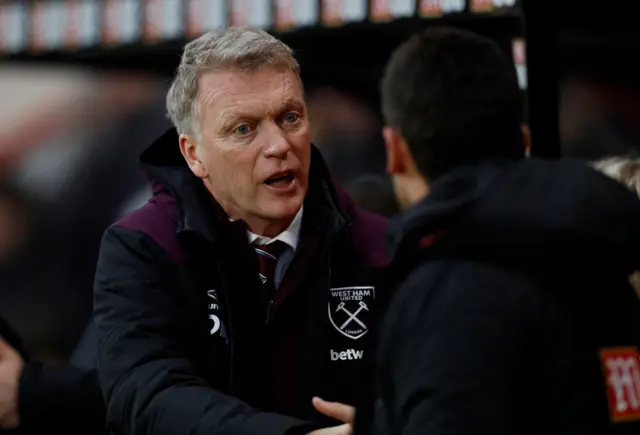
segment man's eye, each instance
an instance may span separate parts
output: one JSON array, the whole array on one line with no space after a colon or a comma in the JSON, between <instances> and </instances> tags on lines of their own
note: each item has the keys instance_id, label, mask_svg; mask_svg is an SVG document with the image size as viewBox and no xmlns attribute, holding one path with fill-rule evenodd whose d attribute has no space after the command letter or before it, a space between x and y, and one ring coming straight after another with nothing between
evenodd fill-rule
<instances>
[{"instance_id":1,"label":"man's eye","mask_svg":"<svg viewBox=\"0 0 640 435\"><path fill-rule=\"evenodd\" d=\"M242 136L249 134L250 132L251 131L249 126L247 125L241 125L234 130L234 134L235 133Z\"/></svg>"},{"instance_id":2,"label":"man's eye","mask_svg":"<svg viewBox=\"0 0 640 435\"><path fill-rule=\"evenodd\" d=\"M298 121L300 116L296 113L292 112L289 112L285 115L284 120L285 122L289 124L292 124Z\"/></svg>"}]
</instances>

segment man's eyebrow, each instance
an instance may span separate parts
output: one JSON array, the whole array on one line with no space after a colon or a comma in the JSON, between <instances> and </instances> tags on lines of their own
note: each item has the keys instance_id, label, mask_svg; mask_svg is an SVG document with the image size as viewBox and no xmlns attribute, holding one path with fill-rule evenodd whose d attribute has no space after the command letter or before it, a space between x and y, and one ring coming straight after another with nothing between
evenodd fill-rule
<instances>
[{"instance_id":1,"label":"man's eyebrow","mask_svg":"<svg viewBox=\"0 0 640 435\"><path fill-rule=\"evenodd\" d=\"M227 111L222 115L221 122L222 125L226 125L233 124L237 122L241 119L251 119L256 118L256 114L248 111Z\"/></svg>"},{"instance_id":2,"label":"man's eyebrow","mask_svg":"<svg viewBox=\"0 0 640 435\"><path fill-rule=\"evenodd\" d=\"M301 99L297 98L293 98L286 101L284 106L283 107L285 110L293 108L294 109L300 110L304 108L304 103Z\"/></svg>"}]
</instances>

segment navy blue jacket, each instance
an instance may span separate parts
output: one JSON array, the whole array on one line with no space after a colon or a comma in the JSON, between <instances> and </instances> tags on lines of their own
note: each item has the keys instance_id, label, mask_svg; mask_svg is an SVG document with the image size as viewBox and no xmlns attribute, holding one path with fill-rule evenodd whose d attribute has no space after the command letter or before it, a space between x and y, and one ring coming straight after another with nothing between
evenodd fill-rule
<instances>
[{"instance_id":1,"label":"navy blue jacket","mask_svg":"<svg viewBox=\"0 0 640 435\"><path fill-rule=\"evenodd\" d=\"M332 180L317 149L312 152L309 190L305 203L300 250L308 253L308 267L298 267L295 258L284 280L297 271L295 292L279 303L267 324L255 301L260 288L255 257L250 248L243 227L230 222L199 180L191 173L180 154L176 131L170 131L142 155L143 168L154 184L154 195L148 204L109 228L103 238L95 284L95 319L98 335L98 361L101 384L106 398L108 427L116 434L155 435L276 435L305 433L324 421L311 408L312 395L354 404L366 333L370 322L368 308L374 300L376 272L386 263L386 220L358 210ZM279 338L297 333L295 351L287 355L287 367L300 376L291 391L294 409L284 410L270 397L276 372L285 378L282 368L269 370L273 357L288 351ZM314 241L313 247L304 249L307 238Z\"/></svg>"}]
</instances>

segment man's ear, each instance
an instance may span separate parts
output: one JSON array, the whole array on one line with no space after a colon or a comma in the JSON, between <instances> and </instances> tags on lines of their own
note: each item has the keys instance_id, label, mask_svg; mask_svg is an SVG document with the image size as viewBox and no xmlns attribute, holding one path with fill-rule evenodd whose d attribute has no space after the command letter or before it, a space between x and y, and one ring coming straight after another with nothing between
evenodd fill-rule
<instances>
[{"instance_id":1,"label":"man's ear","mask_svg":"<svg viewBox=\"0 0 640 435\"><path fill-rule=\"evenodd\" d=\"M387 171L389 175L400 174L406 172L408 160L406 142L400 133L395 129L386 125L382 131L386 149L387 159Z\"/></svg>"},{"instance_id":2,"label":"man's ear","mask_svg":"<svg viewBox=\"0 0 640 435\"><path fill-rule=\"evenodd\" d=\"M181 134L179 137L179 144L180 150L189 167L194 174L201 179L205 179L208 177L208 173L205 167L202 163L198 154L198 145L193 136L188 134Z\"/></svg>"},{"instance_id":3,"label":"man's ear","mask_svg":"<svg viewBox=\"0 0 640 435\"><path fill-rule=\"evenodd\" d=\"M521 124L522 141L523 145L525 154L525 156L529 157L531 152L531 143L532 141L531 136L531 132L529 126L525 124Z\"/></svg>"}]
</instances>

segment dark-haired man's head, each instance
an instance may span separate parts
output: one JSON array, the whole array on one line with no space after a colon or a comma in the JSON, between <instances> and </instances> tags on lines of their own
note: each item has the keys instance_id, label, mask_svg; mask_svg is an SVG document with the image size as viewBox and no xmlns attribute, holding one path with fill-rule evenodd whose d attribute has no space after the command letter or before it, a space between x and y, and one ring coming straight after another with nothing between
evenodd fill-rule
<instances>
[{"instance_id":1,"label":"dark-haired man's head","mask_svg":"<svg viewBox=\"0 0 640 435\"><path fill-rule=\"evenodd\" d=\"M386 67L381 87L382 111L385 118L384 136L387 149L387 168L394 180L394 187L399 201L404 207L417 202L428 193L429 184L445 174L459 167L474 164L487 159L501 157L522 158L529 143L528 130L522 126L523 103L514 66L494 42L471 32L452 28L436 27L417 34L399 46L393 53Z\"/></svg>"}]
</instances>

